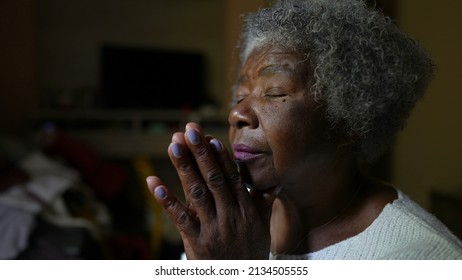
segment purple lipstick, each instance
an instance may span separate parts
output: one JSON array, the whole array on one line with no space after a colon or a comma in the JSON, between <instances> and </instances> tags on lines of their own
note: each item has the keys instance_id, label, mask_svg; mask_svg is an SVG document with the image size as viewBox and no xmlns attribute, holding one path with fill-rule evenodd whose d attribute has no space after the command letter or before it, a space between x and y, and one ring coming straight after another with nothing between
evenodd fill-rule
<instances>
[{"instance_id":1,"label":"purple lipstick","mask_svg":"<svg viewBox=\"0 0 462 280\"><path fill-rule=\"evenodd\" d=\"M264 153L260 150L243 144L233 144L232 147L234 152L234 156L236 160L243 161L249 160L257 157L263 154Z\"/></svg>"}]
</instances>

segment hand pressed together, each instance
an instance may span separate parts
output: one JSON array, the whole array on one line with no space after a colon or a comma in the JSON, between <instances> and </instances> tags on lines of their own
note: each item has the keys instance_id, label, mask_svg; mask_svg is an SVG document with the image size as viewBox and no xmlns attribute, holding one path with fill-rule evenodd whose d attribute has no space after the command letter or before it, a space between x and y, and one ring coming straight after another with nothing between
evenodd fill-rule
<instances>
[{"instance_id":1,"label":"hand pressed together","mask_svg":"<svg viewBox=\"0 0 462 280\"><path fill-rule=\"evenodd\" d=\"M151 192L180 232L188 259L267 259L270 251L270 220L272 204L274 200L275 194L270 192L263 193L254 191L248 191L234 161L223 144L211 136L205 136L200 126L194 123L187 123L185 133L178 132L173 135L168 151L169 156L176 169L182 185L185 197L184 205L165 185L159 177L153 176L147 178L148 186Z\"/></svg>"}]
</instances>

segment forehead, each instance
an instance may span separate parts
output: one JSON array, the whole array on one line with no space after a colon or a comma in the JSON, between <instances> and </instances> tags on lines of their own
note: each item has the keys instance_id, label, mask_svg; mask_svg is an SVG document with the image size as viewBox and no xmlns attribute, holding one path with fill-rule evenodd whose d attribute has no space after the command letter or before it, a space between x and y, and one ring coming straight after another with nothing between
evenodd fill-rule
<instances>
[{"instance_id":1,"label":"forehead","mask_svg":"<svg viewBox=\"0 0 462 280\"><path fill-rule=\"evenodd\" d=\"M247 81L261 77L267 77L275 75L283 75L303 83L308 82L312 80L312 69L309 62L307 53L300 51L296 51L293 49L287 49L271 46L265 46L253 49L250 53L240 69L237 85L246 83Z\"/></svg>"},{"instance_id":2,"label":"forehead","mask_svg":"<svg viewBox=\"0 0 462 280\"><path fill-rule=\"evenodd\" d=\"M277 65L286 67L294 69L299 65L302 60L302 55L292 50L287 50L282 48L268 46L256 48L251 51L241 67L241 73L251 70L258 70L265 67L272 65Z\"/></svg>"}]
</instances>

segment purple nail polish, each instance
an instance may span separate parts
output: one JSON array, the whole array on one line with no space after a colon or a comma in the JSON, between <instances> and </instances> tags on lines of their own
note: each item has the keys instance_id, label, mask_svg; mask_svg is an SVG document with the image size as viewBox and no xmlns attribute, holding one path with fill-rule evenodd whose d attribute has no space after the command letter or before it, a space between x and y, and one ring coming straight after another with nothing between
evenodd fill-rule
<instances>
[{"instance_id":1,"label":"purple nail polish","mask_svg":"<svg viewBox=\"0 0 462 280\"><path fill-rule=\"evenodd\" d=\"M161 186L159 186L155 188L154 192L155 196L159 199L163 199L162 200L166 198L167 197L167 193L166 192L165 187Z\"/></svg>"},{"instance_id":2,"label":"purple nail polish","mask_svg":"<svg viewBox=\"0 0 462 280\"><path fill-rule=\"evenodd\" d=\"M182 149L180 145L181 144L175 143L173 143L171 147L171 150L174 156L174 157L179 158L181 158L182 154L183 154Z\"/></svg>"},{"instance_id":3,"label":"purple nail polish","mask_svg":"<svg viewBox=\"0 0 462 280\"><path fill-rule=\"evenodd\" d=\"M222 151L223 147L220 141L214 138L215 139L210 140L211 147L216 151L218 152Z\"/></svg>"},{"instance_id":4,"label":"purple nail polish","mask_svg":"<svg viewBox=\"0 0 462 280\"><path fill-rule=\"evenodd\" d=\"M200 143L200 137L197 131L193 129L191 129L187 131L186 134L188 138L191 143L191 144L196 145Z\"/></svg>"}]
</instances>

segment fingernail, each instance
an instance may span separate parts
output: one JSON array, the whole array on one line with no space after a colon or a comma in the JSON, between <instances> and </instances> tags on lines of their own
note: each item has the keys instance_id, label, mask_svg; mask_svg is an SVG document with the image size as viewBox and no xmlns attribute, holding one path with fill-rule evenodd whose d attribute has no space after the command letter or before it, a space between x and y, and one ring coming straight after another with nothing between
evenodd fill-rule
<instances>
[{"instance_id":1,"label":"fingernail","mask_svg":"<svg viewBox=\"0 0 462 280\"><path fill-rule=\"evenodd\" d=\"M215 139L210 140L211 147L216 151L218 152L222 151L223 146L222 145L220 141L214 138Z\"/></svg>"},{"instance_id":2,"label":"fingernail","mask_svg":"<svg viewBox=\"0 0 462 280\"><path fill-rule=\"evenodd\" d=\"M171 146L171 150L174 156L174 157L179 158L181 158L182 154L182 149L180 145L181 144L175 143L174 142Z\"/></svg>"},{"instance_id":3,"label":"fingernail","mask_svg":"<svg viewBox=\"0 0 462 280\"><path fill-rule=\"evenodd\" d=\"M166 198L167 196L167 194L165 188L163 186L159 186L155 188L154 193L157 198L162 200Z\"/></svg>"},{"instance_id":4,"label":"fingernail","mask_svg":"<svg viewBox=\"0 0 462 280\"><path fill-rule=\"evenodd\" d=\"M198 133L195 129L191 129L187 131L186 134L188 138L191 143L191 144L196 145L200 143L200 137Z\"/></svg>"}]
</instances>

